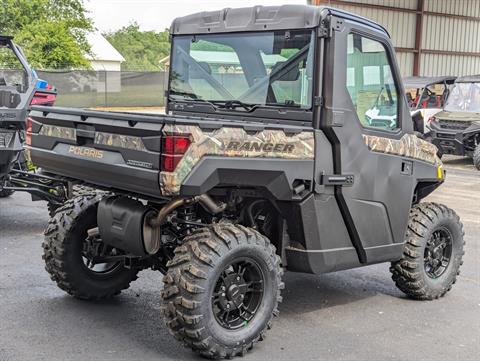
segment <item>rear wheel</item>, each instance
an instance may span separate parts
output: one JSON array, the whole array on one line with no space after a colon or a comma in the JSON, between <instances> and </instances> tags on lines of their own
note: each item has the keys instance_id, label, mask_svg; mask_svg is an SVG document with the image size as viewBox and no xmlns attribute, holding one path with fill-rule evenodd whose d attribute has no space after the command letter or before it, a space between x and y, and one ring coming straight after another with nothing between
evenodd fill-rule
<instances>
[{"instance_id":1,"label":"rear wheel","mask_svg":"<svg viewBox=\"0 0 480 361\"><path fill-rule=\"evenodd\" d=\"M45 239L43 243L44 254L43 258L46 264L46 269L60 288L76 298L94 300L108 298L120 293L121 290L128 288L131 282L136 279L137 271L125 268L121 259L122 251L111 247L105 244L99 239L94 236L88 236L87 231L97 226L97 212L98 202L103 198L103 193L90 193L69 200L57 210L55 215L50 221L45 232Z\"/></svg>"},{"instance_id":2,"label":"rear wheel","mask_svg":"<svg viewBox=\"0 0 480 361\"><path fill-rule=\"evenodd\" d=\"M6 198L12 195L15 192L12 190L7 189L4 189L0 190L0 198Z\"/></svg>"},{"instance_id":3,"label":"rear wheel","mask_svg":"<svg viewBox=\"0 0 480 361\"><path fill-rule=\"evenodd\" d=\"M446 206L433 203L422 203L412 207L407 232L407 238L402 259L393 263L390 269L397 287L410 297L415 299L428 300L439 298L445 295L456 281L464 252L464 235L463 226L457 214Z\"/></svg>"},{"instance_id":4,"label":"rear wheel","mask_svg":"<svg viewBox=\"0 0 480 361\"><path fill-rule=\"evenodd\" d=\"M175 337L201 355L211 358L228 358L244 354L252 348L255 343L263 338L265 333L271 326L272 317L278 315L278 304L281 300L280 291L284 286L281 280L283 274L280 261L268 239L253 229L226 223L221 223L208 228L199 229L184 239L185 243L175 249L175 257L168 264L168 271L164 279L163 301L162 310L166 323Z\"/></svg>"},{"instance_id":5,"label":"rear wheel","mask_svg":"<svg viewBox=\"0 0 480 361\"><path fill-rule=\"evenodd\" d=\"M99 193L99 191L95 191L93 188L83 185L74 185L73 188L73 198L77 197L81 195L88 194L95 192ZM48 212L50 217L53 218L56 212L61 206L61 205L56 204L49 202L47 205ZM65 196L65 200L67 200L66 198Z\"/></svg>"},{"instance_id":6,"label":"rear wheel","mask_svg":"<svg viewBox=\"0 0 480 361\"><path fill-rule=\"evenodd\" d=\"M474 151L473 156L473 163L477 170L480 170L480 145L477 145L477 146Z\"/></svg>"}]
</instances>

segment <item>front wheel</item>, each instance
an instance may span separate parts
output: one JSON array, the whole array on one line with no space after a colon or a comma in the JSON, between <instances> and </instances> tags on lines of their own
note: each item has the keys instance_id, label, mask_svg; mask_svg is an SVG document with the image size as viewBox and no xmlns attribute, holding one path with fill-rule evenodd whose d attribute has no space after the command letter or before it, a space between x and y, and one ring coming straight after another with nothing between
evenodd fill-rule
<instances>
[{"instance_id":1,"label":"front wheel","mask_svg":"<svg viewBox=\"0 0 480 361\"><path fill-rule=\"evenodd\" d=\"M477 146L474 151L473 156L473 163L476 169L479 170L480 170L480 145L477 145Z\"/></svg>"},{"instance_id":2,"label":"front wheel","mask_svg":"<svg viewBox=\"0 0 480 361\"><path fill-rule=\"evenodd\" d=\"M411 298L423 300L429 300L436 299L445 295L456 281L456 277L460 272L460 267L463 263L462 259L464 252L464 235L463 226L457 214L446 206L433 203L420 203L411 209L407 232L407 236L402 259L391 264L392 277L398 288Z\"/></svg>"},{"instance_id":3,"label":"front wheel","mask_svg":"<svg viewBox=\"0 0 480 361\"><path fill-rule=\"evenodd\" d=\"M281 300L280 291L284 286L281 279L283 272L274 247L265 236L252 229L227 223L220 223L208 228L199 229L185 238L184 244L176 248L174 257L168 264L168 271L164 279L164 283L162 312L166 323L175 337L204 357L213 358L229 358L246 353L255 343L263 338L265 333L271 326L272 317L278 315L278 305Z\"/></svg>"}]
</instances>

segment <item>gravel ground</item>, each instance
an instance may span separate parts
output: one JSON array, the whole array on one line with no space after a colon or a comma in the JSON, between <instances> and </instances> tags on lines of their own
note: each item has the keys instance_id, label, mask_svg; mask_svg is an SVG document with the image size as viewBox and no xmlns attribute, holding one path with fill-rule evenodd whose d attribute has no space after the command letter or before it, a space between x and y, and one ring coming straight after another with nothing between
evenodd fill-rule
<instances>
[{"instance_id":1,"label":"gravel ground","mask_svg":"<svg viewBox=\"0 0 480 361\"><path fill-rule=\"evenodd\" d=\"M452 291L439 301L423 302L409 300L393 286L388 269L388 263L319 276L287 273L284 300L280 309L281 313L265 341L260 343L243 360L478 360L480 353L480 250L478 236L480 232L480 174L463 158L448 158L446 164L448 172L447 182L429 198L447 204L459 213L465 226L466 236L466 253L462 273ZM159 315L161 280L161 274L145 270L131 288L112 301L95 303L78 301L66 295L51 282L43 267L40 244L44 227L48 219L44 202L32 203L26 194L15 194L12 198L0 200L0 360L186 360L198 358L180 345L170 336Z\"/></svg>"}]
</instances>

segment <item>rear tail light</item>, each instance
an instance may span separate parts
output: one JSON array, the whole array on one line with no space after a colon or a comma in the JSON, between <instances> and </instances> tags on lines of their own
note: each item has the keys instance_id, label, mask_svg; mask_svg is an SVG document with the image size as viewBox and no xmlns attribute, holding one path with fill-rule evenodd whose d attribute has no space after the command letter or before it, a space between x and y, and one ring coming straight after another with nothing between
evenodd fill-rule
<instances>
[{"instance_id":1,"label":"rear tail light","mask_svg":"<svg viewBox=\"0 0 480 361\"><path fill-rule=\"evenodd\" d=\"M47 93L39 91L36 91L31 101L30 105L53 105L56 99L56 94L54 93Z\"/></svg>"},{"instance_id":2,"label":"rear tail light","mask_svg":"<svg viewBox=\"0 0 480 361\"><path fill-rule=\"evenodd\" d=\"M31 117L27 117L26 124L26 137L25 142L27 145L31 145L32 135L32 123L33 121Z\"/></svg>"},{"instance_id":3,"label":"rear tail light","mask_svg":"<svg viewBox=\"0 0 480 361\"><path fill-rule=\"evenodd\" d=\"M170 135L163 137L162 152L162 171L168 172L172 172L174 171L188 149L190 147L191 141L189 136Z\"/></svg>"}]
</instances>

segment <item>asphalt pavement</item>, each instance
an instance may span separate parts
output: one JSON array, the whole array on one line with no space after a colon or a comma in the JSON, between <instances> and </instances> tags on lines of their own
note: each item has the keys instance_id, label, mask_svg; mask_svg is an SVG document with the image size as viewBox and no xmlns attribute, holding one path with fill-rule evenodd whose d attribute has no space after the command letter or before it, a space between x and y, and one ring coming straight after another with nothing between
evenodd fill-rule
<instances>
[{"instance_id":1,"label":"asphalt pavement","mask_svg":"<svg viewBox=\"0 0 480 361\"><path fill-rule=\"evenodd\" d=\"M409 300L396 288L391 280L387 263L319 276L287 273L285 279L286 287L279 315L265 341L260 343L242 360L480 360L480 172L476 171L465 158L449 158L446 162L448 173L446 183L429 198L454 208L462 218L466 233L466 252L462 272L450 293L440 300L424 302ZM40 247L48 217L45 202L31 202L28 195L18 193L10 198L0 200L0 360L195 360L199 358L176 342L170 335L164 325L159 312L162 274L144 270L129 289L113 300L102 302L89 302L76 300L63 293L50 279L44 268Z\"/></svg>"}]
</instances>

